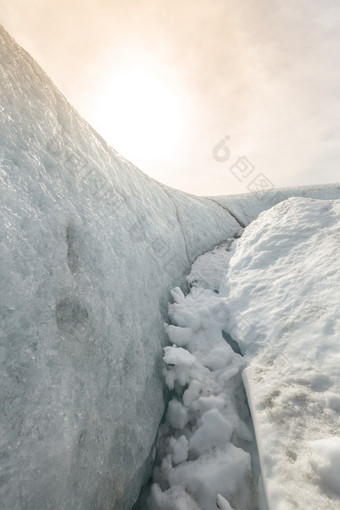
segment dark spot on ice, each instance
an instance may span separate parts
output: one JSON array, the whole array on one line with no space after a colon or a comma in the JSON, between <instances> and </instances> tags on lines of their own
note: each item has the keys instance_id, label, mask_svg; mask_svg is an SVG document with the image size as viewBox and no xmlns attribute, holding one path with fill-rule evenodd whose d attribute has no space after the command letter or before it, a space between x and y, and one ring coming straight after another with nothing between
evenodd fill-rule
<instances>
[{"instance_id":1,"label":"dark spot on ice","mask_svg":"<svg viewBox=\"0 0 340 510\"><path fill-rule=\"evenodd\" d=\"M56 309L56 322L59 329L62 334L72 335L78 339L84 338L85 334L88 329L88 319L89 315L86 307L80 304L77 298L69 298L67 297L57 302Z\"/></svg>"},{"instance_id":2,"label":"dark spot on ice","mask_svg":"<svg viewBox=\"0 0 340 510\"><path fill-rule=\"evenodd\" d=\"M12 307L9 307L5 305L6 306L1 307L0 312L0 317L2 320L6 318L11 316L15 311L16 310Z\"/></svg>"},{"instance_id":3,"label":"dark spot on ice","mask_svg":"<svg viewBox=\"0 0 340 510\"><path fill-rule=\"evenodd\" d=\"M84 446L86 439L86 430L84 430L79 434L78 443L78 444L80 447Z\"/></svg>"},{"instance_id":4,"label":"dark spot on ice","mask_svg":"<svg viewBox=\"0 0 340 510\"><path fill-rule=\"evenodd\" d=\"M6 451L2 451L4 452L0 452L0 460L7 459L9 458L9 453Z\"/></svg>"},{"instance_id":5,"label":"dark spot on ice","mask_svg":"<svg viewBox=\"0 0 340 510\"><path fill-rule=\"evenodd\" d=\"M67 252L67 263L70 270L72 274L75 274L79 268L79 260L76 249L75 248L75 230L73 226L72 225L68 225L66 230Z\"/></svg>"},{"instance_id":6,"label":"dark spot on ice","mask_svg":"<svg viewBox=\"0 0 340 510\"><path fill-rule=\"evenodd\" d=\"M0 477L0 487L1 487L7 483L10 479L10 475L5 475L5 474L1 476Z\"/></svg>"}]
</instances>

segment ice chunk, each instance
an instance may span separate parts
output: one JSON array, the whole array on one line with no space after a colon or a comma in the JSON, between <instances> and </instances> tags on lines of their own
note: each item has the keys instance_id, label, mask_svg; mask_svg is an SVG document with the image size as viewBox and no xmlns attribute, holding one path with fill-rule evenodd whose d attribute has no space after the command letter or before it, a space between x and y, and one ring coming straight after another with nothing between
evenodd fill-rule
<instances>
[{"instance_id":1,"label":"ice chunk","mask_svg":"<svg viewBox=\"0 0 340 510\"><path fill-rule=\"evenodd\" d=\"M194 498L201 508L208 510L216 510L216 494L221 494L224 498L232 503L233 507L242 510L246 510L252 507L251 497L252 497L247 478L251 476L249 454L229 443L226 447L214 450L207 453L203 453L197 460L180 464L171 470L169 477L170 486L172 487L184 485L186 489Z\"/></svg>"},{"instance_id":2,"label":"ice chunk","mask_svg":"<svg viewBox=\"0 0 340 510\"><path fill-rule=\"evenodd\" d=\"M204 366L208 367L210 369L214 370L221 369L225 367L230 364L233 359L233 351L228 344L222 344L212 348L209 353L208 353L204 362Z\"/></svg>"},{"instance_id":3,"label":"ice chunk","mask_svg":"<svg viewBox=\"0 0 340 510\"><path fill-rule=\"evenodd\" d=\"M192 337L192 331L190 328L186 327L180 327L172 325L168 325L166 329L168 335L171 342L172 343L177 345L180 347L184 347L188 345L189 344Z\"/></svg>"},{"instance_id":4,"label":"ice chunk","mask_svg":"<svg viewBox=\"0 0 340 510\"><path fill-rule=\"evenodd\" d=\"M187 350L180 347L173 347L165 347L164 350L165 355L163 358L164 362L168 365L175 365L181 367L191 367L196 364L196 358Z\"/></svg>"},{"instance_id":5,"label":"ice chunk","mask_svg":"<svg viewBox=\"0 0 340 510\"><path fill-rule=\"evenodd\" d=\"M223 417L217 409L212 409L202 414L201 425L192 436L190 440L189 447L191 451L198 455L206 451L224 444L230 441L232 430L230 425Z\"/></svg>"},{"instance_id":6,"label":"ice chunk","mask_svg":"<svg viewBox=\"0 0 340 510\"><path fill-rule=\"evenodd\" d=\"M169 404L167 415L167 419L169 423L172 427L176 429L183 430L188 420L188 412L186 408L182 403L175 399L172 399Z\"/></svg>"},{"instance_id":7,"label":"ice chunk","mask_svg":"<svg viewBox=\"0 0 340 510\"><path fill-rule=\"evenodd\" d=\"M177 441L174 437L171 437L169 442L169 446L172 451L172 460L175 465L183 462L187 460L189 448L189 446L187 438L183 435L182 436L181 435Z\"/></svg>"},{"instance_id":8,"label":"ice chunk","mask_svg":"<svg viewBox=\"0 0 340 510\"><path fill-rule=\"evenodd\" d=\"M188 407L198 400L202 387L202 384L197 380L193 380L185 391L183 395L183 402L186 407Z\"/></svg>"}]
</instances>

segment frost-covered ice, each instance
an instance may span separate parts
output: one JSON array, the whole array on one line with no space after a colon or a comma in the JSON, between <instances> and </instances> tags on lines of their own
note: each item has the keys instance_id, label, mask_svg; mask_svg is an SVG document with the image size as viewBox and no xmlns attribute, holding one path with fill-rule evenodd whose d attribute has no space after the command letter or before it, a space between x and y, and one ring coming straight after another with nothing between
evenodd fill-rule
<instances>
[{"instance_id":1,"label":"frost-covered ice","mask_svg":"<svg viewBox=\"0 0 340 510\"><path fill-rule=\"evenodd\" d=\"M322 201L299 198L291 198L259 216L244 232L243 237L234 244L234 251L221 290L229 311L229 332L239 343L249 366L243 373L256 431L268 507L274 510L340 508L339 474L340 460L340 317L339 304L340 258L340 201Z\"/></svg>"},{"instance_id":2,"label":"frost-covered ice","mask_svg":"<svg viewBox=\"0 0 340 510\"><path fill-rule=\"evenodd\" d=\"M1 346L0 389L0 508L8 510L82 510L129 509L137 498L141 485L149 474L153 444L164 409L161 367L162 348L166 341L163 325L167 315L168 290L175 285L183 283L191 262L200 254L237 232L239 225L222 207L210 201L171 190L149 178L112 150L72 108L39 67L4 31L0 29L0 81L1 85L0 138Z\"/></svg>"}]
</instances>

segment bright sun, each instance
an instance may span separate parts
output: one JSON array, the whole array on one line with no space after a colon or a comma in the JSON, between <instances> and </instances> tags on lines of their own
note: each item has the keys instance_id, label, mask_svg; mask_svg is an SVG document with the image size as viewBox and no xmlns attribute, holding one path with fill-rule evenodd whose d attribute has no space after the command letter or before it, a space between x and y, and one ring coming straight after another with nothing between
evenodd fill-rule
<instances>
[{"instance_id":1,"label":"bright sun","mask_svg":"<svg viewBox=\"0 0 340 510\"><path fill-rule=\"evenodd\" d=\"M156 65L153 70L149 65L144 67L140 65L124 69L107 80L97 93L94 115L96 127L112 146L138 166L147 168L148 162L162 161L175 151L180 143L186 128L186 121L184 93L172 80L167 79L158 72Z\"/></svg>"}]
</instances>

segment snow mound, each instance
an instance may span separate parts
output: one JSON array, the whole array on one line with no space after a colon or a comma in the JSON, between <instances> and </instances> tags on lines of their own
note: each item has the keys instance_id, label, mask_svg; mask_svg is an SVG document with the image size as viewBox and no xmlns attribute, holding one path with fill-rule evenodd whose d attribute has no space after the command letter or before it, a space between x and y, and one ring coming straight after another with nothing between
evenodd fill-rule
<instances>
[{"instance_id":1,"label":"snow mound","mask_svg":"<svg viewBox=\"0 0 340 510\"><path fill-rule=\"evenodd\" d=\"M268 507L273 510L315 508L338 509L340 503L338 479L339 443L340 379L339 375L340 345L339 281L340 277L340 201L323 201L300 198L290 198L262 214L246 228L242 237L234 243L232 257L221 287L229 313L227 330L240 345L249 366L243 373L257 437Z\"/></svg>"}]
</instances>

